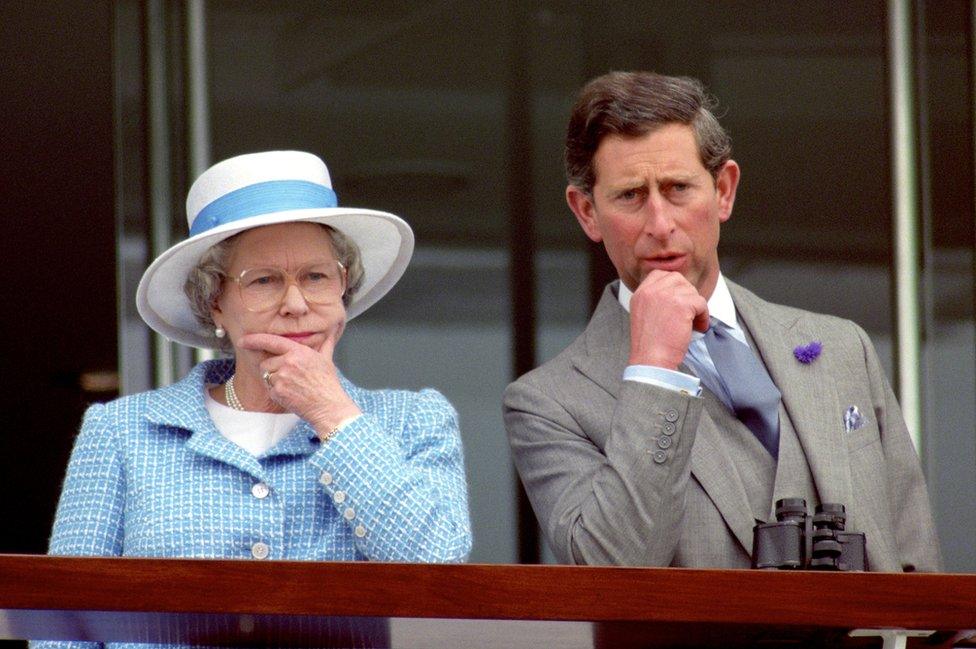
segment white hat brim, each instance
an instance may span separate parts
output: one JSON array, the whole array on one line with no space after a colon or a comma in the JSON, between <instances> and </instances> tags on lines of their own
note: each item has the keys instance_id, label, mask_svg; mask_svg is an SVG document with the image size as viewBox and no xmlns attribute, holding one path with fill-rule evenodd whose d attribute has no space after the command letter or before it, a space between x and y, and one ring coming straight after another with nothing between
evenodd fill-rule
<instances>
[{"instance_id":1,"label":"white hat brim","mask_svg":"<svg viewBox=\"0 0 976 649\"><path fill-rule=\"evenodd\" d=\"M413 232L405 221L390 213L360 208L335 207L302 209L255 216L234 221L189 238L164 251L146 270L137 288L136 301L139 314L151 328L173 341L199 348L215 348L214 337L196 320L184 291L184 286L190 270L195 267L206 250L217 243L247 229L288 222L314 222L331 226L356 243L360 250L364 274L362 282L347 307L347 320L351 320L371 306L390 290L403 274L412 255L414 244Z\"/></svg>"}]
</instances>

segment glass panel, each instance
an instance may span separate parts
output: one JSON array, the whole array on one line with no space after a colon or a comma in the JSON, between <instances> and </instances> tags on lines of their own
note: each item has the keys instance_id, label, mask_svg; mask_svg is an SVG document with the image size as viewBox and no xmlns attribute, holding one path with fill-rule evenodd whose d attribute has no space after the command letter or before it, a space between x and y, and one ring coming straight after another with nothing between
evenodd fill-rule
<instances>
[{"instance_id":1,"label":"glass panel","mask_svg":"<svg viewBox=\"0 0 976 649\"><path fill-rule=\"evenodd\" d=\"M45 553L67 457L87 403L115 398L118 391L116 340L116 293L114 254L112 116L112 8L106 3L75 4L57 1L43 4L0 3L0 82L3 88L0 115L4 132L0 145L0 210L5 224L0 265L3 304L0 407L4 433L0 439L0 492L9 495L0 502L1 553Z\"/></svg>"},{"instance_id":2,"label":"glass panel","mask_svg":"<svg viewBox=\"0 0 976 649\"><path fill-rule=\"evenodd\" d=\"M857 3L838 13L831 2L792 3L738 2L732 12L727 3L666 3L616 2L608 9L591 2L574 9L584 44L585 74L577 83L610 69L650 69L699 77L720 101L720 118L733 137L733 156L744 170L733 218L723 226L723 272L769 299L855 319L871 331L887 367L891 366L888 262L891 252L890 182L888 178L883 6Z\"/></svg>"},{"instance_id":3,"label":"glass panel","mask_svg":"<svg viewBox=\"0 0 976 649\"><path fill-rule=\"evenodd\" d=\"M850 4L840 13L832 2L790 3L753 2L725 3L635 3L550 3L545 42L563 43L562 63L554 62L549 69L558 80L557 68L579 70L579 76L561 88L565 102L539 118L545 133L555 135L540 146L539 159L561 154L561 138L572 96L585 80L613 69L647 69L699 77L719 100L721 120L733 137L733 155L744 171L732 219L722 227L722 272L769 300L853 319L869 330L890 377L892 365L892 306L890 301L891 209L888 151L883 4ZM564 260L586 249L561 195L565 182L554 163L544 171L548 185L539 188L541 250L538 261L540 288L540 360L562 348L581 328L577 287L570 273L546 273L555 248ZM599 250L594 258L594 272L606 280L615 278Z\"/></svg>"},{"instance_id":4,"label":"glass panel","mask_svg":"<svg viewBox=\"0 0 976 649\"><path fill-rule=\"evenodd\" d=\"M115 129L116 145L116 217L118 232L117 266L120 291L119 306L119 345L121 394L129 394L153 388L151 356L152 332L137 313L135 295L139 280L149 261L149 236L147 219L146 154L145 75L143 17L140 4L133 1L118 1L114 15Z\"/></svg>"},{"instance_id":5,"label":"glass panel","mask_svg":"<svg viewBox=\"0 0 976 649\"><path fill-rule=\"evenodd\" d=\"M510 164L506 110L512 35L498 6L475 2L416 5L376 0L343 7L306 1L240 3L217 0L208 3L213 154L215 160L246 151L290 147L319 152L329 163L342 204L388 209L407 218L417 232L418 251L400 286L351 326L337 355L350 377L369 386L439 387L459 408L466 447L476 541L474 561L512 561L516 557L514 488L498 400L512 372L508 264L536 276L536 364L556 354L580 332L588 319L590 274L603 284L607 264L595 259L563 201L562 136L572 97L586 79L611 69L650 69L699 77L719 99L743 174L734 216L723 228L722 261L725 273L767 299L853 319L867 328L891 377L892 364L891 202L883 3L849 3L841 13L827 0L804 3L533 2L520 9L519 38L528 43L528 89L519 89L531 102L531 191L525 219L533 219L535 252L529 265L508 258ZM971 234L971 205L933 189L935 248L930 265L935 294L953 295L971 285L972 241L952 234L960 228ZM962 108L933 127L932 151L968 137L960 120L967 110L964 35L953 22L948 67L938 60L938 100ZM972 356L972 313L947 312L936 299L931 333L959 363ZM930 409L954 393L939 386L950 365L932 371L935 347L930 354ZM940 462L961 447L933 442L928 462ZM955 167L955 186L971 193L971 168ZM954 404L951 420L971 432L972 414ZM963 368L961 392L968 395L973 370ZM946 160L971 159L971 151L955 151ZM951 531L946 514L939 517L945 533ZM935 179L950 172L933 168Z\"/></svg>"},{"instance_id":6,"label":"glass panel","mask_svg":"<svg viewBox=\"0 0 976 649\"><path fill-rule=\"evenodd\" d=\"M501 18L478 3L434 3L422 5L386 1L362 2L342 8L332 2L210 2L208 6L214 160L247 151L293 147L315 152L327 160L341 204L388 210L407 219L417 235L417 251L403 280L377 305L351 323L337 352L337 362L352 380L368 387L435 387L444 393L459 411L466 456L475 542L472 562L516 562L515 487L501 416L500 395L511 377L510 301L508 287L506 156L506 38Z\"/></svg>"},{"instance_id":7,"label":"glass panel","mask_svg":"<svg viewBox=\"0 0 976 649\"><path fill-rule=\"evenodd\" d=\"M931 493L948 571L976 572L972 540L976 532L976 512L971 505L976 499L976 483L971 479L976 463L976 374L973 300L974 270L973 124L972 118L970 2L922 2L924 40L920 57L924 67L920 78L921 106L928 123L922 127L922 137L928 151L924 158L923 204L928 245L925 260L926 282L924 360L926 364L924 454Z\"/></svg>"}]
</instances>

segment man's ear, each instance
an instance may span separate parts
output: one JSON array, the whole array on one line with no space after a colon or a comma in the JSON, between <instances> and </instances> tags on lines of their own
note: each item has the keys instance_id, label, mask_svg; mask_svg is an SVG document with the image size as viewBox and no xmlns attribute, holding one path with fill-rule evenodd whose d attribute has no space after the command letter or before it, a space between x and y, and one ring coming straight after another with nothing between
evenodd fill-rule
<instances>
[{"instance_id":1,"label":"man's ear","mask_svg":"<svg viewBox=\"0 0 976 649\"><path fill-rule=\"evenodd\" d=\"M591 240L598 243L602 241L603 237L596 219L596 211L592 195L585 192L580 188L574 185L568 185L566 189L566 199L570 208L573 212L587 237Z\"/></svg>"},{"instance_id":2,"label":"man's ear","mask_svg":"<svg viewBox=\"0 0 976 649\"><path fill-rule=\"evenodd\" d=\"M718 202L720 222L725 222L730 218L736 196L736 192L740 177L740 169L737 163L733 160L728 160L719 171L715 181Z\"/></svg>"}]
</instances>

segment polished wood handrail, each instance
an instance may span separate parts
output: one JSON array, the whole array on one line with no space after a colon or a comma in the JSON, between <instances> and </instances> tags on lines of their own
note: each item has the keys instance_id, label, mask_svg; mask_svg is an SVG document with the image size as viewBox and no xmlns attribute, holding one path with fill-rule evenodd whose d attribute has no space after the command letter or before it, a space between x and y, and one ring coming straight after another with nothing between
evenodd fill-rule
<instances>
[{"instance_id":1,"label":"polished wood handrail","mask_svg":"<svg viewBox=\"0 0 976 649\"><path fill-rule=\"evenodd\" d=\"M561 621L565 622L748 626L851 629L865 627L950 630L976 628L976 575L851 573L509 565L438 565L359 563L271 562L224 560L53 557L0 554L0 612L49 611L335 617Z\"/></svg>"}]
</instances>

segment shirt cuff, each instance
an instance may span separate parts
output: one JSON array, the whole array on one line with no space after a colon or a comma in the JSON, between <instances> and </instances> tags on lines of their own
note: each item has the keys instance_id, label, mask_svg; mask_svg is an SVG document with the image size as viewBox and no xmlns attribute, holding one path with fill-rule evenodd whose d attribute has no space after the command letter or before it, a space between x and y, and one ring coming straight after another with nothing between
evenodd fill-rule
<instances>
[{"instance_id":1,"label":"shirt cuff","mask_svg":"<svg viewBox=\"0 0 976 649\"><path fill-rule=\"evenodd\" d=\"M653 366L641 365L629 365L624 371L623 380L639 382L654 385L662 388L695 396L700 396L701 392L700 378L681 372Z\"/></svg>"}]
</instances>

